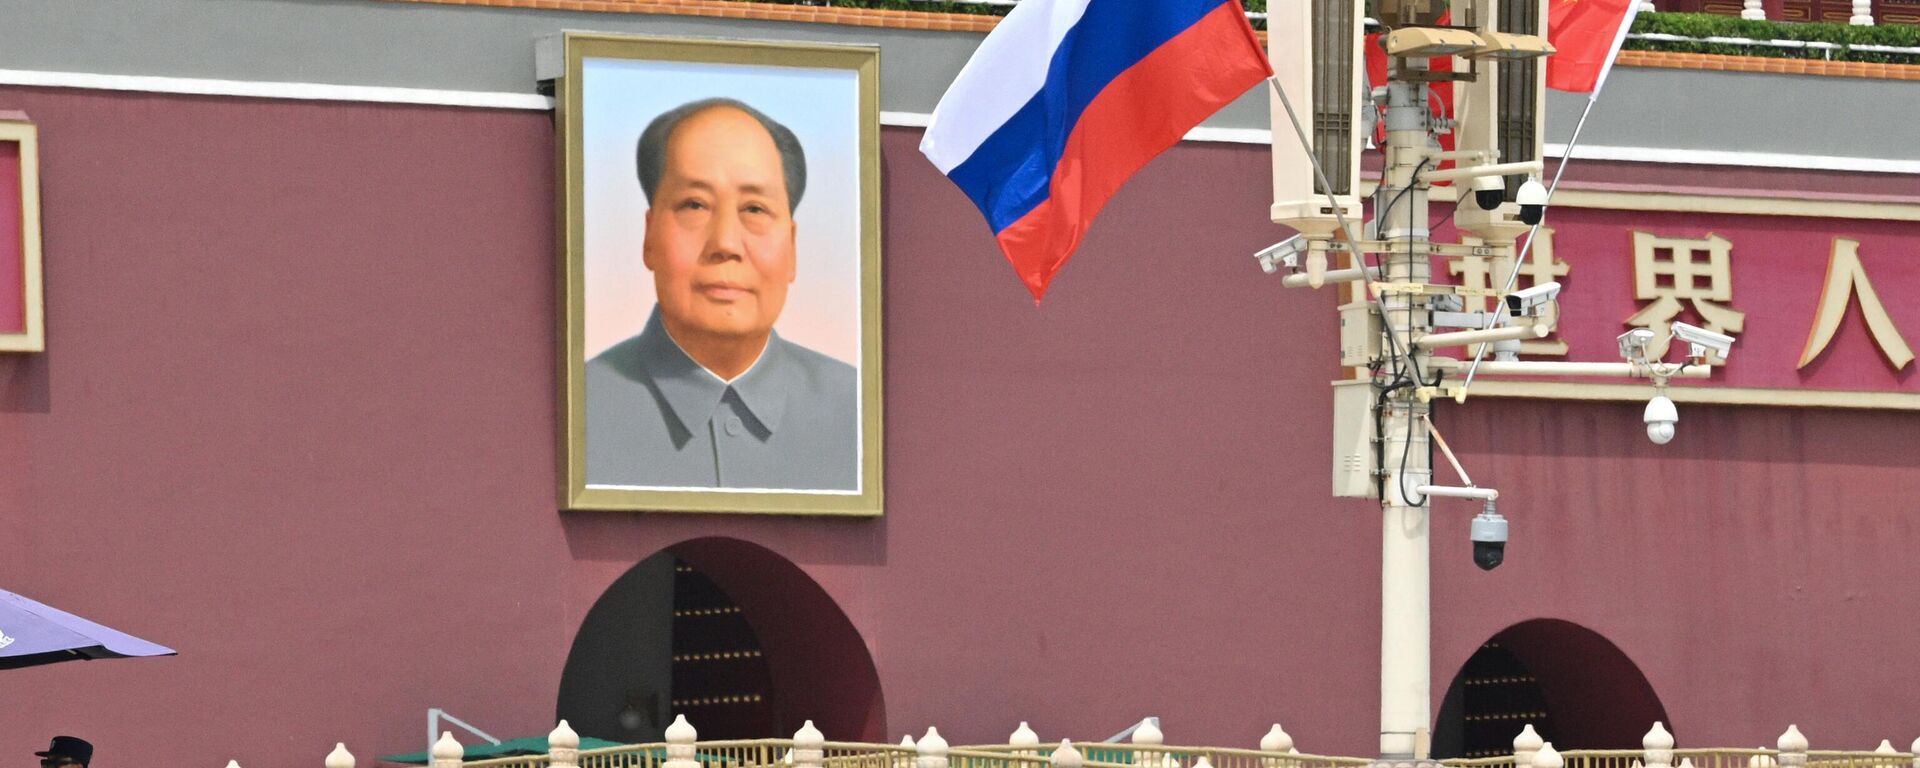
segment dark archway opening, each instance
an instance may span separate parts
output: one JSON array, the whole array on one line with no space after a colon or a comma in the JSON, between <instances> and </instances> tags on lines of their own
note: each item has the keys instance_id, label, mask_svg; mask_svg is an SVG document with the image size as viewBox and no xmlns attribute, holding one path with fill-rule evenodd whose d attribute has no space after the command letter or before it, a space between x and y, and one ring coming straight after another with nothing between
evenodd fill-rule
<instances>
[{"instance_id":1,"label":"dark archway opening","mask_svg":"<svg viewBox=\"0 0 1920 768\"><path fill-rule=\"evenodd\" d=\"M809 718L832 740L878 740L884 738L883 704L877 674L864 641L831 597L800 568L771 550L736 539L702 538L678 544L641 561L613 583L587 613L576 636L560 684L557 712L581 734L625 742L658 741L675 714L685 714L704 740L788 736Z\"/></svg>"},{"instance_id":2,"label":"dark archway opening","mask_svg":"<svg viewBox=\"0 0 1920 768\"><path fill-rule=\"evenodd\" d=\"M1652 722L1668 720L1662 704L1641 671L1618 647L1601 635L1569 621L1538 619L1516 624L1496 634L1467 660L1448 688L1441 705L1433 735L1432 752L1436 758L1483 757L1511 754L1513 739L1527 723L1559 749L1636 749Z\"/></svg>"}]
</instances>

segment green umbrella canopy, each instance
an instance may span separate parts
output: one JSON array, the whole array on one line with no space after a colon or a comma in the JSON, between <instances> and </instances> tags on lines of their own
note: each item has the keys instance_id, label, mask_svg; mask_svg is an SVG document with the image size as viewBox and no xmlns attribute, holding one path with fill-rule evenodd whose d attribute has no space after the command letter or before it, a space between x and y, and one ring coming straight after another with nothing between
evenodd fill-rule
<instances>
[{"instance_id":1,"label":"green umbrella canopy","mask_svg":"<svg viewBox=\"0 0 1920 768\"><path fill-rule=\"evenodd\" d=\"M466 761L492 758L544 754L549 752L547 736L534 736L508 740L496 745L488 744L466 745L463 757ZM408 764L425 765L430 762L430 752L421 752L383 756L378 759L388 762ZM617 746L621 743L589 737L580 737L580 750Z\"/></svg>"}]
</instances>

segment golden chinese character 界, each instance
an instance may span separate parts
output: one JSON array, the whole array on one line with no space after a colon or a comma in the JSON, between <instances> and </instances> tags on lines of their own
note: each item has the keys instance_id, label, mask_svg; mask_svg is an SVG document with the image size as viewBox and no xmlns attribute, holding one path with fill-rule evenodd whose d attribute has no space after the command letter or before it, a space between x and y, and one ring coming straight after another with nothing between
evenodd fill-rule
<instances>
[{"instance_id":1,"label":"golden chinese character \u754c","mask_svg":"<svg viewBox=\"0 0 1920 768\"><path fill-rule=\"evenodd\" d=\"M1624 321L1627 326L1647 328L1655 333L1655 340L1648 348L1649 355L1656 360L1665 356L1670 338L1671 324L1689 305L1698 314L1707 329L1733 335L1743 330L1745 313L1732 309L1731 242L1711 232L1702 239L1668 238L1636 230L1633 234L1635 299L1652 302Z\"/></svg>"}]
</instances>

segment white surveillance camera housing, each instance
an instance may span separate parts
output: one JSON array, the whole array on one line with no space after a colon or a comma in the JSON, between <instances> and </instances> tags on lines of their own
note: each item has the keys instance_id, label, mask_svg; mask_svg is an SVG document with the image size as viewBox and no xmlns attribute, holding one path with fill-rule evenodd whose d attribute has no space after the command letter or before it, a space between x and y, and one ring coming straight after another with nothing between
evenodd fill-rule
<instances>
[{"instance_id":1,"label":"white surveillance camera housing","mask_svg":"<svg viewBox=\"0 0 1920 768\"><path fill-rule=\"evenodd\" d=\"M1529 177L1519 188L1516 199L1520 209L1518 217L1524 224L1537 225L1543 220L1548 198L1547 188L1536 179Z\"/></svg>"},{"instance_id":2,"label":"white surveillance camera housing","mask_svg":"<svg viewBox=\"0 0 1920 768\"><path fill-rule=\"evenodd\" d=\"M1474 562L1480 569L1490 571L1500 566L1504 561L1504 552L1508 539L1508 521L1497 512L1494 500L1488 499L1482 512L1473 518L1470 527L1470 538L1472 545Z\"/></svg>"},{"instance_id":3,"label":"white surveillance camera housing","mask_svg":"<svg viewBox=\"0 0 1920 768\"><path fill-rule=\"evenodd\" d=\"M1472 179L1472 187L1474 200L1480 209L1490 211L1496 209L1504 202L1505 188L1503 179L1497 176L1479 176Z\"/></svg>"},{"instance_id":4,"label":"white surveillance camera housing","mask_svg":"<svg viewBox=\"0 0 1920 768\"><path fill-rule=\"evenodd\" d=\"M1259 251L1254 255L1264 273L1273 274L1283 267L1292 272L1298 271L1300 264L1300 257L1308 250L1308 242L1303 235L1296 235Z\"/></svg>"},{"instance_id":5,"label":"white surveillance camera housing","mask_svg":"<svg viewBox=\"0 0 1920 768\"><path fill-rule=\"evenodd\" d=\"M1647 347L1655 340L1655 335L1651 330L1643 328L1635 328L1617 337L1622 358L1629 362L1645 362L1647 357Z\"/></svg>"},{"instance_id":6,"label":"white surveillance camera housing","mask_svg":"<svg viewBox=\"0 0 1920 768\"><path fill-rule=\"evenodd\" d=\"M1519 317L1537 313L1540 307L1555 300L1562 287L1557 281L1551 281L1508 294L1504 298L1504 304L1510 316Z\"/></svg>"},{"instance_id":7,"label":"white surveillance camera housing","mask_svg":"<svg viewBox=\"0 0 1920 768\"><path fill-rule=\"evenodd\" d=\"M1724 359L1730 351L1731 344L1735 341L1733 337L1681 322L1674 322L1671 328L1672 336L1690 344L1690 357L1696 360L1704 360L1710 355L1716 358Z\"/></svg>"},{"instance_id":8,"label":"white surveillance camera housing","mask_svg":"<svg viewBox=\"0 0 1920 768\"><path fill-rule=\"evenodd\" d=\"M1643 421L1646 425L1648 437L1654 444L1663 445L1668 443L1673 439L1679 416L1675 404L1662 392L1656 395L1648 403L1643 415Z\"/></svg>"}]
</instances>

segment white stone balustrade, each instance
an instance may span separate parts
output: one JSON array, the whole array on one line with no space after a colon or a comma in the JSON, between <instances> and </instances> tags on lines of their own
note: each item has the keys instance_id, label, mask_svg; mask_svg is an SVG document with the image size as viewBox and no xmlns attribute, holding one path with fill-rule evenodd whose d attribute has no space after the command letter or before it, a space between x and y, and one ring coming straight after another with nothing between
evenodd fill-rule
<instances>
[{"instance_id":1,"label":"white stone balustrade","mask_svg":"<svg viewBox=\"0 0 1920 768\"><path fill-rule=\"evenodd\" d=\"M903 737L896 757L887 762L888 768L951 768L950 745L935 727L930 727L917 742L912 736ZM1773 751L1763 746L1747 760L1747 768L1810 768L1809 740L1793 723L1777 739ZM1566 768L1568 761L1528 723L1513 740L1514 768ZM1149 718L1134 728L1130 741L1138 749L1133 757L1134 768L1178 768L1179 760L1166 749L1164 732ZM697 732L682 714L665 731L667 759L659 768L702 768L696 757ZM1690 758L1673 765L1675 739L1659 721L1642 737L1643 757L1633 761L1632 768L1695 768ZM808 719L794 735L785 762L797 768L826 768L825 735ZM547 768L579 768L581 738L564 719L548 734ZM1899 751L1885 739L1872 752L1875 758L1852 763L1883 768L1920 768L1920 739L1915 739L1908 754ZM442 732L430 748L430 768L461 768L466 751L451 732ZM1040 756L1040 739L1028 722L1022 721L1008 739L1010 755L1032 759ZM1260 752L1299 754L1291 736L1277 722L1259 741ZM1062 739L1047 760L1052 768L1084 768L1085 756L1070 740ZM324 759L324 768L356 768L356 759L343 743L337 743ZM1215 768L1207 755L1199 753L1188 768ZM1262 768L1285 768L1285 760L1269 757L1260 761ZM1592 755L1576 752L1576 761L1592 760ZM238 762L230 760L226 768L241 768Z\"/></svg>"}]
</instances>

